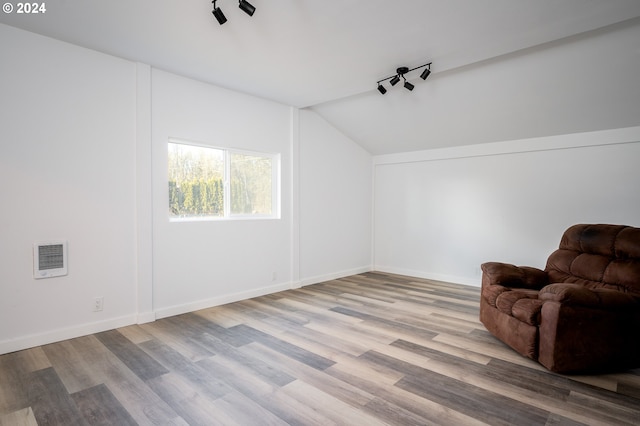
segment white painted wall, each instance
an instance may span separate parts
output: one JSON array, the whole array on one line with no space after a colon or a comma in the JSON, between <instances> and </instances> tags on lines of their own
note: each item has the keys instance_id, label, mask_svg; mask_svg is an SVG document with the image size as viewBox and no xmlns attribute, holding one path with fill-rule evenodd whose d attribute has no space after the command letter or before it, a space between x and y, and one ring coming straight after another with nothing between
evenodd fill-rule
<instances>
[{"instance_id":1,"label":"white painted wall","mask_svg":"<svg viewBox=\"0 0 640 426\"><path fill-rule=\"evenodd\" d=\"M2 207L0 211L0 353L16 350L288 288L329 276L335 277L371 268L371 156L314 114L156 70L145 64L134 63L0 24L0 103ZM170 223L167 215L166 146L169 136L212 145L281 154L281 219ZM32 279L32 243L61 238L69 241L69 276L44 280ZM94 297L104 296L104 311L92 313ZM301 205L299 194L310 192L305 204ZM322 211L317 207L333 205L343 208ZM300 233L300 217L304 218L304 233ZM306 169L300 179L301 162Z\"/></svg>"},{"instance_id":2,"label":"white painted wall","mask_svg":"<svg viewBox=\"0 0 640 426\"><path fill-rule=\"evenodd\" d=\"M152 104L153 232L154 309L158 318L203 307L276 291L290 286L291 256L291 108L280 104L231 91L154 69L152 73ZM282 175L282 219L254 220L229 220L186 222L170 222L168 214L167 161L167 145L169 138L177 138L212 146L281 154ZM273 272L278 276L273 281Z\"/></svg>"},{"instance_id":3,"label":"white painted wall","mask_svg":"<svg viewBox=\"0 0 640 426\"><path fill-rule=\"evenodd\" d=\"M437 150L375 157L375 269L455 282L479 285L480 278L479 265L487 261L498 261L544 268L547 256L557 247L563 231L574 223L608 223L640 226L640 167L640 127Z\"/></svg>"},{"instance_id":4,"label":"white painted wall","mask_svg":"<svg viewBox=\"0 0 640 426\"><path fill-rule=\"evenodd\" d=\"M0 25L0 180L2 184L0 218L0 353L133 322L135 310L135 97L135 64L6 26ZM61 239L68 241L68 276L38 280L33 279L32 246L35 241ZM104 311L92 313L93 297L104 296Z\"/></svg>"},{"instance_id":5,"label":"white painted wall","mask_svg":"<svg viewBox=\"0 0 640 426\"><path fill-rule=\"evenodd\" d=\"M303 285L370 270L371 260L372 156L361 147L339 132L313 111L301 110L300 115L300 270Z\"/></svg>"}]
</instances>

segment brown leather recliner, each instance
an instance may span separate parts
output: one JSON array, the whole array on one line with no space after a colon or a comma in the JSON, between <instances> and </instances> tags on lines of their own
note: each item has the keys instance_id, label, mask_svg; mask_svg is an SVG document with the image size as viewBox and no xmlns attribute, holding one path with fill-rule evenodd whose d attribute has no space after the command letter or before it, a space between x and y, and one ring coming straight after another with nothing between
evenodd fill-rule
<instances>
[{"instance_id":1,"label":"brown leather recliner","mask_svg":"<svg viewBox=\"0 0 640 426\"><path fill-rule=\"evenodd\" d=\"M640 228L617 225L595 225L579 224L565 230L558 249L549 256L545 270L494 262L482 264L482 288L480 304L480 320L492 334L521 354L537 361L551 371L563 373L612 371L640 367Z\"/></svg>"}]
</instances>

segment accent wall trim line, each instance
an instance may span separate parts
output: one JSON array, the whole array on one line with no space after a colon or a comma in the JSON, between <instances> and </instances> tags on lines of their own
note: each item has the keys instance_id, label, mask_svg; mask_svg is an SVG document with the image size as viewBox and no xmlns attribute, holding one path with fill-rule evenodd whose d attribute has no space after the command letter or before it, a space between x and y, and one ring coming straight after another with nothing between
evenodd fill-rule
<instances>
[{"instance_id":1,"label":"accent wall trim line","mask_svg":"<svg viewBox=\"0 0 640 426\"><path fill-rule=\"evenodd\" d=\"M631 127L598 131L577 133L544 137L470 145L393 154L373 156L373 166L434 161L512 154L601 146L634 143L640 143L640 126Z\"/></svg>"}]
</instances>

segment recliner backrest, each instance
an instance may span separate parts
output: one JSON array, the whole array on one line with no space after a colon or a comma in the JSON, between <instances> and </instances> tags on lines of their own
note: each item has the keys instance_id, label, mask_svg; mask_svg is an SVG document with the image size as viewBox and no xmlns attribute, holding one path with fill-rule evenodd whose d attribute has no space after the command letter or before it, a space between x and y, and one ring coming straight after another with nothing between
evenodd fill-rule
<instances>
[{"instance_id":1,"label":"recliner backrest","mask_svg":"<svg viewBox=\"0 0 640 426\"><path fill-rule=\"evenodd\" d=\"M559 249L549 256L545 270L549 277L551 283L563 282L579 284L592 289L601 288L640 294L640 228L620 225L588 224L579 224L571 227L565 231L560 242Z\"/></svg>"}]
</instances>

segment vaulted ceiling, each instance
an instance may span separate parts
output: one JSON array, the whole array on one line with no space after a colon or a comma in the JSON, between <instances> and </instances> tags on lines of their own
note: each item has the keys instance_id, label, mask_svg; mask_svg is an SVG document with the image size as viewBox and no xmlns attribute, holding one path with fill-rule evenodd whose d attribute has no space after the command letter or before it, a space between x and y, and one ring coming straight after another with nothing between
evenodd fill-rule
<instances>
[{"instance_id":1,"label":"vaulted ceiling","mask_svg":"<svg viewBox=\"0 0 640 426\"><path fill-rule=\"evenodd\" d=\"M47 0L45 14L0 14L0 22L64 41L117 56L213 84L297 107L315 109L331 121L332 105L339 104L336 115L352 98L356 104L376 93L376 82L394 73L398 66L414 67L432 61L432 78L481 62L635 18L640 17L640 1L634 0L364 0L249 0L257 8L252 18L242 12L235 0L216 0L229 21L220 26L211 14L213 4L208 0ZM368 145L366 139L358 142L374 153L393 152L391 148ZM410 108L416 99L406 98L390 101L405 103L404 108ZM348 125L340 123L339 127L349 135Z\"/></svg>"}]
</instances>

